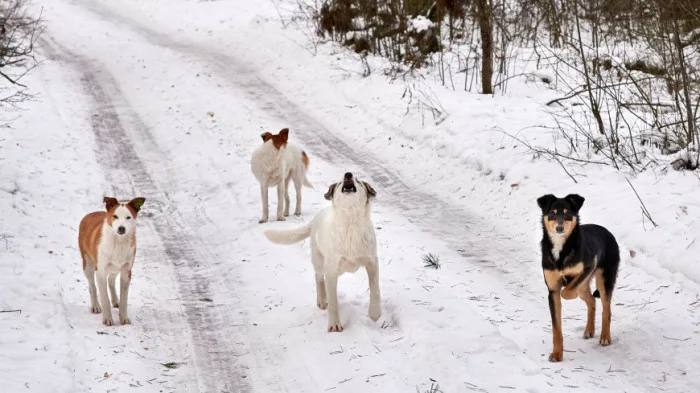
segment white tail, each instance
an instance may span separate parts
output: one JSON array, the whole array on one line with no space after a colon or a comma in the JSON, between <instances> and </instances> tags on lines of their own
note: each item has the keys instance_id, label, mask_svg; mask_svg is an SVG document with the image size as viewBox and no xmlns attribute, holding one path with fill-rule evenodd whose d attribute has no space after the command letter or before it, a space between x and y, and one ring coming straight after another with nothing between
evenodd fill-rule
<instances>
[{"instance_id":1,"label":"white tail","mask_svg":"<svg viewBox=\"0 0 700 393\"><path fill-rule=\"evenodd\" d=\"M274 243L283 244L291 244L299 242L305 239L310 236L311 230L310 224L305 225L305 226L293 229L287 230L268 230L264 231L264 235L271 241Z\"/></svg>"}]
</instances>

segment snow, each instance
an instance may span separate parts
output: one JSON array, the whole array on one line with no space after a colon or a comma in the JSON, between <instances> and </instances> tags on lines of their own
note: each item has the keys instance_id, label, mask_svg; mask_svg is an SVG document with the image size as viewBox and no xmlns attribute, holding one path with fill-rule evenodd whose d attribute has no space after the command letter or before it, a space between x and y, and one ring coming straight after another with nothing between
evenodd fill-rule
<instances>
[{"instance_id":1,"label":"snow","mask_svg":"<svg viewBox=\"0 0 700 393\"><path fill-rule=\"evenodd\" d=\"M46 60L26 82L39 96L0 137L0 199L6 208L0 222L0 310L22 309L22 313L0 313L0 375L8 392L139 391L387 392L426 391L434 379L443 391L698 391L700 383L692 367L700 358L697 345L699 268L697 175L660 168L635 176L604 166L573 167L576 184L556 164L534 156L506 134L540 144L552 142L551 121L544 103L559 95L546 86L513 79L507 95L484 96L446 89L429 69L423 81L387 80L382 59L368 58L373 74L363 79L360 58L333 44L312 46L302 24L281 25L278 17L292 11L294 2L260 2L243 8L233 1L156 0L99 2L61 0L42 3L48 28L40 50ZM581 220L606 225L622 244L622 265L613 303L613 345L602 349L595 340L582 340L585 310L582 301L564 302L565 361L557 364L547 362L551 341L549 314L539 262L540 224L536 198L550 192L561 196L574 191L586 197ZM316 308L308 244L286 247L269 244L261 233L264 228L298 226L326 205L322 192L347 170L371 182L379 194L372 210L379 246L383 317L376 323L369 320L366 275L360 271L339 279L340 312L345 331L341 334L326 333L326 313ZM130 295L131 326L104 327L88 310L88 294L77 251L77 226L83 214L98 209L105 193L125 199L138 195L147 197L138 226L138 249ZM249 159L262 131L290 127L290 139L311 154L309 178L317 189L304 189L303 216L284 223L256 224L260 211L258 185L249 169ZM634 185L659 227L642 217L639 202L624 178ZM442 269L424 269L421 257L428 252L440 256ZM440 105L443 115L435 120L429 106ZM401 97L407 87L414 93L411 104Z\"/></svg>"},{"instance_id":2,"label":"snow","mask_svg":"<svg viewBox=\"0 0 700 393\"><path fill-rule=\"evenodd\" d=\"M433 22L427 19L424 15L419 15L409 20L409 22L411 29L416 32L421 32L425 31L429 29L433 26Z\"/></svg>"}]
</instances>

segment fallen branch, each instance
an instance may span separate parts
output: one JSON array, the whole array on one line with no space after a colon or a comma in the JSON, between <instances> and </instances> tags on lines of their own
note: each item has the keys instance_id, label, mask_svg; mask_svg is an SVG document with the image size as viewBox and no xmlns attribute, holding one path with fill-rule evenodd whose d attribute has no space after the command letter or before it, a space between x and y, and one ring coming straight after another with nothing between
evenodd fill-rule
<instances>
[{"instance_id":1,"label":"fallen branch","mask_svg":"<svg viewBox=\"0 0 700 393\"><path fill-rule=\"evenodd\" d=\"M658 227L658 226L652 218L649 212L641 198L632 184L626 177L625 179L632 189L634 193L639 201L641 205L641 208L643 215L647 217L654 226L654 227Z\"/></svg>"}]
</instances>

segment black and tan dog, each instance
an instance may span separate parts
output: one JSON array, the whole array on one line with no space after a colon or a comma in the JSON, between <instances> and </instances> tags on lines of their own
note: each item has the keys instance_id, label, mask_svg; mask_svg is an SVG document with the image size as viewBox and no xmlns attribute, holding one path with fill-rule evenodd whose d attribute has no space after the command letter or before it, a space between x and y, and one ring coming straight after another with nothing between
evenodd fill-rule
<instances>
[{"instance_id":1,"label":"black and tan dog","mask_svg":"<svg viewBox=\"0 0 700 393\"><path fill-rule=\"evenodd\" d=\"M542 211L543 237L541 242L542 256L542 265L545 281L549 291L549 306L552 320L553 348L548 360L555 362L561 361L563 357L563 341L561 315L561 298L568 299L580 298L587 304L587 321L584 333L584 338L594 337L595 323L595 297L600 297L603 308L600 344L607 347L611 342L610 328L611 318L611 299L620 259L618 245L613 235L603 227L591 224L579 225L578 213L584 201L583 197L572 193L561 199L549 194L539 198L537 202ZM593 295L590 290L590 280L595 277L597 290Z\"/></svg>"}]
</instances>

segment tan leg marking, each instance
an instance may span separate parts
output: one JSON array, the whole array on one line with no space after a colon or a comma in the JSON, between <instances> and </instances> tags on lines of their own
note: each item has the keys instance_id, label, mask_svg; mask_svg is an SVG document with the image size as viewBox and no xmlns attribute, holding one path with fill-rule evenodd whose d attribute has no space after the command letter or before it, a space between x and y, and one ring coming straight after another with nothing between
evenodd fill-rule
<instances>
[{"instance_id":1,"label":"tan leg marking","mask_svg":"<svg viewBox=\"0 0 700 393\"><path fill-rule=\"evenodd\" d=\"M585 329L583 337L586 339L594 337L595 333L595 299L592 294L590 290L590 282L592 278L592 274L588 279L583 282L578 288L578 294L581 299L586 303L587 307L587 320Z\"/></svg>"},{"instance_id":2,"label":"tan leg marking","mask_svg":"<svg viewBox=\"0 0 700 393\"><path fill-rule=\"evenodd\" d=\"M602 328L600 338L600 344L604 346L610 345L612 341L610 332L611 318L611 300L605 290L603 274L601 270L597 270L595 274L596 278L596 286L599 292L601 301L603 307L602 318Z\"/></svg>"},{"instance_id":3,"label":"tan leg marking","mask_svg":"<svg viewBox=\"0 0 700 393\"><path fill-rule=\"evenodd\" d=\"M563 340L561 316L561 298L559 295L562 285L562 279L561 272L554 270L548 270L543 270L546 284L549 290L548 300L552 322L553 345L553 349L548 359L553 362L560 362L563 358Z\"/></svg>"},{"instance_id":4,"label":"tan leg marking","mask_svg":"<svg viewBox=\"0 0 700 393\"><path fill-rule=\"evenodd\" d=\"M553 347L552 351L549 357L549 361L554 362L560 362L563 358L563 335L562 330L561 307L561 298L557 295L557 291L550 294L550 307L553 307L552 315Z\"/></svg>"}]
</instances>

